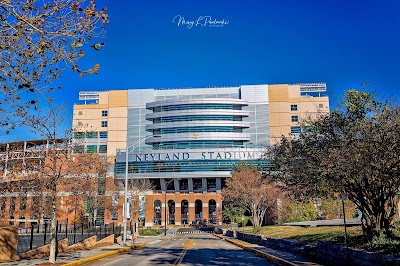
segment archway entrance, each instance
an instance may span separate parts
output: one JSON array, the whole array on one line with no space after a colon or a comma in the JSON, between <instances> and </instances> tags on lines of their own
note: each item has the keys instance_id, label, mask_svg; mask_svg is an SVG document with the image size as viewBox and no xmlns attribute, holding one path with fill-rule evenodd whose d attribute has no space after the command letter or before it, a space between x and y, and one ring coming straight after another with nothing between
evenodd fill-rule
<instances>
[{"instance_id":1,"label":"archway entrance","mask_svg":"<svg viewBox=\"0 0 400 266\"><path fill-rule=\"evenodd\" d=\"M198 223L202 222L203 220L203 216L202 209L203 205L201 200L196 200L195 203L195 222Z\"/></svg>"},{"instance_id":2,"label":"archway entrance","mask_svg":"<svg viewBox=\"0 0 400 266\"><path fill-rule=\"evenodd\" d=\"M216 217L217 219L217 215L216 211L217 211L216 201L212 199L210 200L209 201L209 222L215 224L216 224L217 220Z\"/></svg>"},{"instance_id":3,"label":"archway entrance","mask_svg":"<svg viewBox=\"0 0 400 266\"><path fill-rule=\"evenodd\" d=\"M189 205L187 200L182 200L181 205L181 224L187 224L189 223L188 219Z\"/></svg>"},{"instance_id":4,"label":"archway entrance","mask_svg":"<svg viewBox=\"0 0 400 266\"><path fill-rule=\"evenodd\" d=\"M168 203L168 223L171 224L175 224L175 202L173 200L169 200Z\"/></svg>"},{"instance_id":5,"label":"archway entrance","mask_svg":"<svg viewBox=\"0 0 400 266\"><path fill-rule=\"evenodd\" d=\"M159 225L161 225L162 213L162 212L161 208L162 204L160 200L155 200L154 203L154 224Z\"/></svg>"}]
</instances>

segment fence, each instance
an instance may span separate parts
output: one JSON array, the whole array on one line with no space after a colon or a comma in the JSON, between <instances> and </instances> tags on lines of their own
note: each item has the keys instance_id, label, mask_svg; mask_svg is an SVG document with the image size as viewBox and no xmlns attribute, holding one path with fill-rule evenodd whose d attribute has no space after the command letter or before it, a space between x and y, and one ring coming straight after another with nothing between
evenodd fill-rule
<instances>
[{"instance_id":1,"label":"fence","mask_svg":"<svg viewBox=\"0 0 400 266\"><path fill-rule=\"evenodd\" d=\"M68 219L63 221L57 221L56 226L56 240L60 240L66 238L68 239L68 245L72 245L95 235L97 236L97 241L102 239L112 234L119 236L121 235L121 226L116 226L114 223L97 226L92 223L93 222L77 224L76 223L68 224ZM29 227L18 229L18 254L25 252L50 243L50 223L48 222L41 225L33 224Z\"/></svg>"}]
</instances>

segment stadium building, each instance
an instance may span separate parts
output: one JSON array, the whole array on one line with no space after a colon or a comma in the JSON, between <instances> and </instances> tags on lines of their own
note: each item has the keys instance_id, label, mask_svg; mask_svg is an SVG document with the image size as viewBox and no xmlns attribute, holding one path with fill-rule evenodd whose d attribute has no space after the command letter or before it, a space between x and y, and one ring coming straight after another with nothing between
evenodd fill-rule
<instances>
[{"instance_id":1,"label":"stadium building","mask_svg":"<svg viewBox=\"0 0 400 266\"><path fill-rule=\"evenodd\" d=\"M83 103L74 105L73 118L73 126L80 131L75 134L75 138L85 139L83 143L76 147L75 152L84 151L115 156L115 166L111 174L122 187L127 176L129 180L146 178L150 181L151 187L139 195L139 218L145 221L145 226L168 223L178 225L201 221L218 223L222 221L221 209L222 205L221 192L226 178L230 177L232 165L242 161L250 162L268 168L268 162L261 159L266 147L279 141L282 135L299 134L301 130L299 123L303 117L322 112L329 112L329 101L326 95L326 83L304 83L300 84L256 85L246 85L231 87L149 89L80 92L79 98ZM123 221L123 211L116 207L111 220ZM121 204L116 197L113 202Z\"/></svg>"}]
</instances>

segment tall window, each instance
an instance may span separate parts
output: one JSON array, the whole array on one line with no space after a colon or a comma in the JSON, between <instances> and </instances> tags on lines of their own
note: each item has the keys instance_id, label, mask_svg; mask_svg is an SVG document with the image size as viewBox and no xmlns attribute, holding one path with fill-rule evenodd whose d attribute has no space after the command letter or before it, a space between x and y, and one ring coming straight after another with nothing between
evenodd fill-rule
<instances>
[{"instance_id":1,"label":"tall window","mask_svg":"<svg viewBox=\"0 0 400 266\"><path fill-rule=\"evenodd\" d=\"M291 121L294 122L298 122L298 116L291 116Z\"/></svg>"},{"instance_id":2,"label":"tall window","mask_svg":"<svg viewBox=\"0 0 400 266\"><path fill-rule=\"evenodd\" d=\"M26 195L21 195L20 198L20 210L26 210L27 203L27 199Z\"/></svg>"},{"instance_id":3,"label":"tall window","mask_svg":"<svg viewBox=\"0 0 400 266\"><path fill-rule=\"evenodd\" d=\"M108 115L108 111L107 110L103 110L102 113L102 117L107 117Z\"/></svg>"},{"instance_id":4,"label":"tall window","mask_svg":"<svg viewBox=\"0 0 400 266\"><path fill-rule=\"evenodd\" d=\"M107 127L108 125L108 121L101 121L101 127Z\"/></svg>"},{"instance_id":5,"label":"tall window","mask_svg":"<svg viewBox=\"0 0 400 266\"><path fill-rule=\"evenodd\" d=\"M291 111L297 111L298 109L297 103L296 105L291 105Z\"/></svg>"}]
</instances>

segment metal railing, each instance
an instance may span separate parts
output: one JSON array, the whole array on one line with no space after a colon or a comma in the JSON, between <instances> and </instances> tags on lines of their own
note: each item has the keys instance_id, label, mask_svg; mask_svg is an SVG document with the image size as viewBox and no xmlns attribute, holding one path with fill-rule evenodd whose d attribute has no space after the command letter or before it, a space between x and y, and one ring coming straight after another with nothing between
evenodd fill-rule
<instances>
[{"instance_id":1,"label":"metal railing","mask_svg":"<svg viewBox=\"0 0 400 266\"><path fill-rule=\"evenodd\" d=\"M98 241L114 233L116 237L121 236L121 226L116 226L114 223L97 226L93 222L83 223L75 223L69 224L67 219L63 221L57 221L56 226L56 241L67 238L69 246L77 243L96 235ZM28 227L20 228L18 230L18 246L17 253L19 254L46 245L50 243L50 222L46 222L40 225L36 224L32 224Z\"/></svg>"}]
</instances>

